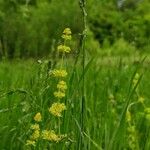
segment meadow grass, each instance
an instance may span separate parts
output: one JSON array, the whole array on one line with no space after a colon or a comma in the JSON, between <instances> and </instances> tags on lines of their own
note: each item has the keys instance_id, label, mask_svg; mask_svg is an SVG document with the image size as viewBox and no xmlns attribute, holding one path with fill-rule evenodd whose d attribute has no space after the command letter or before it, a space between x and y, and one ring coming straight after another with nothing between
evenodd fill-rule
<instances>
[{"instance_id":1,"label":"meadow grass","mask_svg":"<svg viewBox=\"0 0 150 150\"><path fill-rule=\"evenodd\" d=\"M74 52L70 55L65 55L71 52L71 45L72 31L66 27L61 36L61 39L53 58L45 60L3 60L0 64L0 122L0 150L74 150L150 150L150 136L149 132L150 124L150 105L149 101L150 95L149 91L150 85L148 81L150 76L149 58L138 58L137 60L122 57L113 59L110 54L107 58L95 57L91 58L86 50L87 23L86 0L79 0L79 4L81 9L82 27L82 33L79 34L80 38L79 40L78 51ZM125 47L125 53L126 51L126 44Z\"/></svg>"},{"instance_id":2,"label":"meadow grass","mask_svg":"<svg viewBox=\"0 0 150 150\"><path fill-rule=\"evenodd\" d=\"M85 79L85 93L84 128L84 132L81 131L81 115L82 85L83 76L81 62L79 62L73 67L74 60L68 60L66 63L66 67L69 74L67 80L68 89L64 101L68 109L63 114L60 124L61 125L60 129L62 134L67 134L67 137L64 141L56 143L43 141L38 143L36 147L30 147L26 146L26 141L30 134L30 127L32 123L34 123L33 117L37 112L41 112L42 116L41 128L44 129L48 126L54 129L58 129L57 119L48 113L48 108L55 100L53 93L55 90L57 81L48 76L48 69L52 69L53 65L48 61L44 61L43 59L40 65L36 60L12 61L2 61L0 64L0 80L1 78L0 87L0 150L29 149L44 149L77 150L81 149L86 150L96 150L98 149L113 150L132 149L149 150L150 146L149 123L150 121L148 108L150 107L150 103L149 101L150 95L149 91L150 87L149 79L150 75L150 68L144 63L129 63L131 62L122 63L124 59L119 59L113 64L109 61L104 63L95 59L86 62L84 75ZM129 109L131 117L130 123L127 123L126 112L130 104L134 104ZM139 75L135 86L133 86L133 80L138 72ZM135 127L135 133L128 132L130 125ZM139 101L139 97L144 97L144 105ZM83 144L81 148L80 142L80 138L82 136ZM129 142L133 140L133 144Z\"/></svg>"}]
</instances>

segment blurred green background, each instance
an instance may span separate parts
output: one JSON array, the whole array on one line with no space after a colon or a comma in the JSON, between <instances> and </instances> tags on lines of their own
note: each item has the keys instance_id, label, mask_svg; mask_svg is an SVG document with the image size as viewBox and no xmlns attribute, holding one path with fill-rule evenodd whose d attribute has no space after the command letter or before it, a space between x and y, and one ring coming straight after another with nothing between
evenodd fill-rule
<instances>
[{"instance_id":1,"label":"blurred green background","mask_svg":"<svg viewBox=\"0 0 150 150\"><path fill-rule=\"evenodd\" d=\"M78 0L0 0L0 58L27 58L31 57L34 58L46 56L46 55L51 53L56 46L59 41L62 32L65 27L70 27L72 30L74 38L72 42L72 46L74 50L74 52L78 51L78 42L80 38L80 34L82 31L83 24L81 12ZM88 24L88 32L86 48L89 55L95 55L99 54L104 56L107 55L128 55L137 53L139 54L148 53L150 48L150 0L87 0Z\"/></svg>"}]
</instances>

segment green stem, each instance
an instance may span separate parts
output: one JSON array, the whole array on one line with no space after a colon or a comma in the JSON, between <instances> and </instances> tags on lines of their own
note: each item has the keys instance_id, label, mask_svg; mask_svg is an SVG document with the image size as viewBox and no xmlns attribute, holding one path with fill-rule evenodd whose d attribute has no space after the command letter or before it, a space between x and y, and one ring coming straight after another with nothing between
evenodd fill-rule
<instances>
[{"instance_id":1,"label":"green stem","mask_svg":"<svg viewBox=\"0 0 150 150\"><path fill-rule=\"evenodd\" d=\"M58 118L58 120L59 130L58 131L60 136L60 118Z\"/></svg>"},{"instance_id":2,"label":"green stem","mask_svg":"<svg viewBox=\"0 0 150 150\"><path fill-rule=\"evenodd\" d=\"M83 75L82 86L82 94L81 109L81 130L80 145L80 149L82 149L84 145L83 144L83 140L84 126L84 122L85 106L85 53L86 55L85 50L85 43L87 28L87 23L86 19L87 21L86 5L86 0L80 0L79 3L80 3L80 7L82 12L83 18L83 31L81 37L81 43L80 47L81 45L82 59L82 71Z\"/></svg>"}]
</instances>

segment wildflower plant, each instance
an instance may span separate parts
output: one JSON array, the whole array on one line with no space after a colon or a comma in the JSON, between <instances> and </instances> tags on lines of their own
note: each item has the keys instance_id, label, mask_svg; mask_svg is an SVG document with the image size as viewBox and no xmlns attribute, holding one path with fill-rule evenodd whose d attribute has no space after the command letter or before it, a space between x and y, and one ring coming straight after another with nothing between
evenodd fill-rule
<instances>
[{"instance_id":1,"label":"wildflower plant","mask_svg":"<svg viewBox=\"0 0 150 150\"><path fill-rule=\"evenodd\" d=\"M36 147L38 141L43 141L43 140L48 142L57 143L61 141L67 137L67 134L63 134L59 133L61 132L60 128L61 128L61 119L65 110L67 110L67 107L63 101L63 98L66 96L67 84L65 80L68 74L65 67L64 62L64 57L66 54L71 52L71 48L67 45L67 43L72 37L70 28L65 28L67 29L64 29L62 36L61 35L63 41L62 44L58 45L57 50L58 54L62 53L61 56L61 62L60 67L57 68L49 71L49 78L55 79L57 82L56 86L55 84L55 89L56 89L53 94L54 98L54 103L51 104L49 108L47 108L47 112L49 112L49 117L54 116L52 117L57 118L53 120L58 122L54 123L57 124L57 129L56 127L52 128L47 122L48 122L47 120L46 124L40 112L36 113L33 118L34 124L33 123L30 127L30 132L31 134L27 140L26 143L27 146L32 146ZM45 123L44 127L41 125ZM45 126L47 126L46 130L45 127ZM50 119L45 119L48 120Z\"/></svg>"},{"instance_id":2,"label":"wildflower plant","mask_svg":"<svg viewBox=\"0 0 150 150\"><path fill-rule=\"evenodd\" d=\"M62 53L61 58L62 62L61 60L60 68L59 69L55 69L51 71L50 72L50 76L51 76L57 79L56 91L53 93L56 100L56 102L55 102L50 106L49 111L52 115L58 118L59 133L60 135L60 117L62 117L62 115L63 111L67 110L67 108L64 102L62 102L64 97L66 96L67 84L65 80L68 74L64 66L64 56L65 54L70 52L71 50L71 48L66 44L68 40L71 40L72 35L71 37L72 32L71 32L70 28L65 28L63 32L63 35L61 36L63 40L63 44L59 45L58 45L57 49L58 53ZM61 140L61 137L66 137L62 135L57 138Z\"/></svg>"},{"instance_id":3,"label":"wildflower plant","mask_svg":"<svg viewBox=\"0 0 150 150\"><path fill-rule=\"evenodd\" d=\"M140 95L139 86L139 82L141 75L140 77L139 73L136 73L132 81L132 85L135 91L135 100L130 103L127 108L126 113L127 132L127 136L129 149L134 150L140 149L139 140L139 132L140 132L138 128L137 119L139 119L140 116L143 122L144 119L149 120L150 116L149 113L150 115L149 107L146 107L145 103L145 99L144 97ZM133 110L136 108L136 114ZM138 110L139 108L138 106L142 107L140 108L142 109ZM142 115L139 115L140 114Z\"/></svg>"},{"instance_id":4,"label":"wildflower plant","mask_svg":"<svg viewBox=\"0 0 150 150\"><path fill-rule=\"evenodd\" d=\"M31 134L29 138L26 142L26 145L29 146L36 146L36 142L39 140L40 136L40 127L39 122L43 121L42 120L42 117L40 112L39 111L36 115L35 113L34 119L35 123L30 126Z\"/></svg>"}]
</instances>

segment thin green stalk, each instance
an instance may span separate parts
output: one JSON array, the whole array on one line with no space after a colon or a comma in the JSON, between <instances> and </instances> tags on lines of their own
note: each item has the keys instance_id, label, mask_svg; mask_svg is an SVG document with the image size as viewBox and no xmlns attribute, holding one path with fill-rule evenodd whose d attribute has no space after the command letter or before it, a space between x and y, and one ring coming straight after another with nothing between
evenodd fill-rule
<instances>
[{"instance_id":1,"label":"thin green stalk","mask_svg":"<svg viewBox=\"0 0 150 150\"><path fill-rule=\"evenodd\" d=\"M85 54L86 56L85 47L86 32L87 30L87 23L86 18L87 20L86 5L86 0L80 0L79 2L83 17L83 31L81 35L81 43L80 43L82 55L82 71L83 75L82 84L82 94L81 109L81 129L80 144L80 149L83 149L84 146L83 141L84 125L84 121L85 107L85 56L86 58Z\"/></svg>"}]
</instances>

